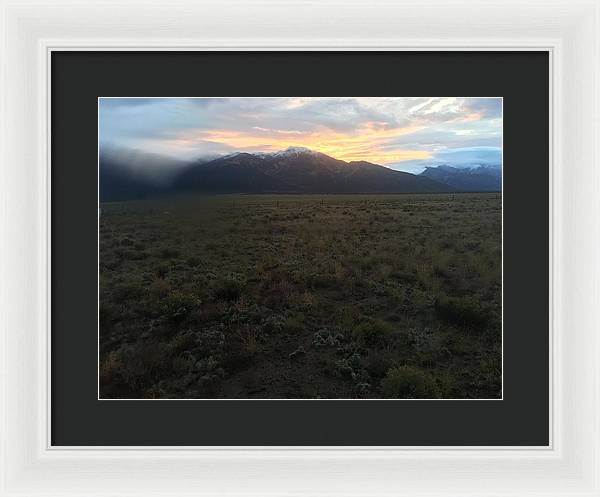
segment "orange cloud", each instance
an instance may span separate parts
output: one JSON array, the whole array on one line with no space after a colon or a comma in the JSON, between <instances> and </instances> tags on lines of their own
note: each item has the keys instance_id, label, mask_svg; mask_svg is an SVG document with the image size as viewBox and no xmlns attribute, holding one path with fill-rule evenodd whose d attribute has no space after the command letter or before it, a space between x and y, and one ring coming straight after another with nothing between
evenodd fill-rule
<instances>
[{"instance_id":1,"label":"orange cloud","mask_svg":"<svg viewBox=\"0 0 600 497\"><path fill-rule=\"evenodd\" d=\"M374 122L368 122L358 131L346 134L326 128L308 132L272 129L257 127L242 131L222 129L204 130L187 130L174 138L163 140L164 145L175 148L193 148L195 144L203 142L221 143L236 150L255 150L259 148L267 153L297 146L305 147L345 161L354 161L363 160L383 164L415 159L426 159L432 157L428 151L406 149L384 150L382 146L394 138L421 130L421 126L410 126L386 129L386 123Z\"/></svg>"}]
</instances>

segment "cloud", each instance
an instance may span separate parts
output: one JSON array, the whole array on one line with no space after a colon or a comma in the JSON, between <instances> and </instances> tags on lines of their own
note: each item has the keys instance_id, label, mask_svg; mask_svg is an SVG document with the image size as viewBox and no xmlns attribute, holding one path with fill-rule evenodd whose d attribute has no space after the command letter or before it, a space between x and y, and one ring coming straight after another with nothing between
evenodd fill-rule
<instances>
[{"instance_id":1,"label":"cloud","mask_svg":"<svg viewBox=\"0 0 600 497\"><path fill-rule=\"evenodd\" d=\"M502 160L502 153L500 148L494 147L471 147L467 148L462 148L445 150L441 151L436 154L436 159L456 165L465 164L465 165L479 162L491 164L500 164Z\"/></svg>"},{"instance_id":2,"label":"cloud","mask_svg":"<svg viewBox=\"0 0 600 497\"><path fill-rule=\"evenodd\" d=\"M499 147L488 147L480 146L478 147L467 147L441 150L433 154L430 158L405 161L388 165L394 169L414 173L421 173L427 166L448 165L459 168L477 165L502 165L502 149Z\"/></svg>"},{"instance_id":3,"label":"cloud","mask_svg":"<svg viewBox=\"0 0 600 497\"><path fill-rule=\"evenodd\" d=\"M464 99L465 108L469 110L473 113L475 113L484 118L497 119L502 118L502 99L488 98L473 98L471 99Z\"/></svg>"},{"instance_id":4,"label":"cloud","mask_svg":"<svg viewBox=\"0 0 600 497\"><path fill-rule=\"evenodd\" d=\"M367 97L351 98L277 97L273 98L100 98L99 103L100 147L133 148L183 159L235 151L274 151L293 146L302 146L314 149L344 160L365 160L395 167L401 162L437 159L449 150L473 147L500 147L502 139L501 98Z\"/></svg>"}]
</instances>

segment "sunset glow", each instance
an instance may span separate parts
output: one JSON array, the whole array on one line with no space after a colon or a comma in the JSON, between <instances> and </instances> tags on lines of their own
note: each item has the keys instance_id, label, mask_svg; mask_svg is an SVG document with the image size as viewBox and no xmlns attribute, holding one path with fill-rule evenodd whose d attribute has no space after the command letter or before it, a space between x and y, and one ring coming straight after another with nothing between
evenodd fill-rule
<instances>
[{"instance_id":1,"label":"sunset glow","mask_svg":"<svg viewBox=\"0 0 600 497\"><path fill-rule=\"evenodd\" d=\"M474 155L489 154L496 160L501 154L502 132L502 102L500 98L290 98L100 98L100 146L140 150L186 160L211 156L215 157L238 151L255 152L273 152L291 147L305 147L345 161L366 161L405 170L452 156L454 151L464 156L472 151Z\"/></svg>"}]
</instances>

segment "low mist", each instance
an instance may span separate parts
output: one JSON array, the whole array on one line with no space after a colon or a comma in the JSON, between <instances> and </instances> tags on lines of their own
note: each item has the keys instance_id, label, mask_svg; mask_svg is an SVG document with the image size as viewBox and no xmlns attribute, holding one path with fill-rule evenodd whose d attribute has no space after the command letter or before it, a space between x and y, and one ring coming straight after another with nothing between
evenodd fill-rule
<instances>
[{"instance_id":1,"label":"low mist","mask_svg":"<svg viewBox=\"0 0 600 497\"><path fill-rule=\"evenodd\" d=\"M158 154L150 153L135 149L111 148L101 149L100 156L100 168L110 168L123 174L138 182L142 182L155 187L166 187L170 185L178 174L193 162L180 160Z\"/></svg>"}]
</instances>

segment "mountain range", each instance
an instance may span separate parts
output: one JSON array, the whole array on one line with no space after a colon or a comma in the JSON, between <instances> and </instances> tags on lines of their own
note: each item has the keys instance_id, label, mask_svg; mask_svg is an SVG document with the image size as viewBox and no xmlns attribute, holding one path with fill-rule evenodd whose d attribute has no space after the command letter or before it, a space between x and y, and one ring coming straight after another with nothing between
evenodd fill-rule
<instances>
[{"instance_id":1,"label":"mountain range","mask_svg":"<svg viewBox=\"0 0 600 497\"><path fill-rule=\"evenodd\" d=\"M472 166L459 168L446 165L441 165L434 167L427 167L419 176L426 177L449 186L452 189L458 191L501 191L502 185L502 168L497 165L477 164Z\"/></svg>"},{"instance_id":2,"label":"mountain range","mask_svg":"<svg viewBox=\"0 0 600 497\"><path fill-rule=\"evenodd\" d=\"M445 165L427 168L419 175L395 170L365 161L344 161L333 158L322 153L299 147L292 147L279 152L250 154L242 152L216 158L199 160L188 163L165 158L162 168L160 156L138 152L116 153L112 150L100 154L100 201L128 200L186 192L213 193L424 193L466 191L501 191L501 166L475 165L470 168L456 168Z\"/></svg>"}]
</instances>

